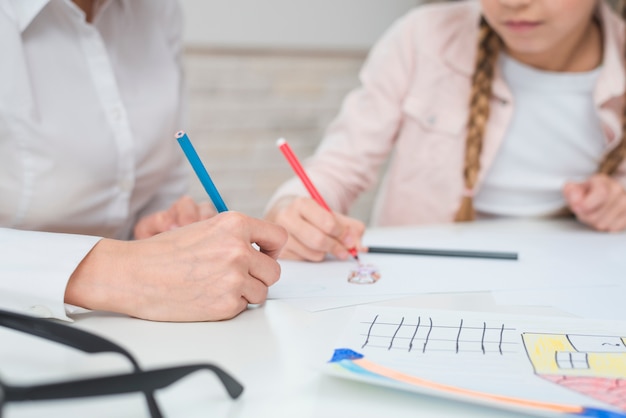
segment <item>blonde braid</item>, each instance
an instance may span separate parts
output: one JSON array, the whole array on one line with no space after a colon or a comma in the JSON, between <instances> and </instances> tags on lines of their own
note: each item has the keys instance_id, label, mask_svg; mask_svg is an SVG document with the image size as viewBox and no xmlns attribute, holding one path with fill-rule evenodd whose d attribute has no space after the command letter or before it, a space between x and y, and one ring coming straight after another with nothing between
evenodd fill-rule
<instances>
[{"instance_id":1,"label":"blonde braid","mask_svg":"<svg viewBox=\"0 0 626 418\"><path fill-rule=\"evenodd\" d=\"M626 156L626 93L624 96L624 105L622 113L622 137L620 143L605 156L599 167L598 173L609 175L613 175ZM621 14L622 18L626 20L626 1L621 1L619 7L617 7L618 12Z\"/></svg>"},{"instance_id":2,"label":"blonde braid","mask_svg":"<svg viewBox=\"0 0 626 418\"><path fill-rule=\"evenodd\" d=\"M489 116L492 85L496 61L500 47L500 39L483 18L480 23L479 41L474 74L472 78L472 85L465 151L465 159L463 173L465 192L455 218L455 222L470 221L475 218L472 193L477 180L480 168L480 158L485 130Z\"/></svg>"}]
</instances>

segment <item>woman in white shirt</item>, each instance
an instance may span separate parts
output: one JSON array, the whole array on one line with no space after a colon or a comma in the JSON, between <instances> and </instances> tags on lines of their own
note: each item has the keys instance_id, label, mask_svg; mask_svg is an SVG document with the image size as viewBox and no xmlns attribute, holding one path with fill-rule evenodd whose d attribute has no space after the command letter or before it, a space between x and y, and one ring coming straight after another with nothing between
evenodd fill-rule
<instances>
[{"instance_id":1,"label":"woman in white shirt","mask_svg":"<svg viewBox=\"0 0 626 418\"><path fill-rule=\"evenodd\" d=\"M65 319L68 305L119 312L147 319L174 321L216 320L234 317L250 303L264 302L268 287L278 279L279 267L274 258L286 239L282 228L235 213L214 214L184 195L189 171L173 134L182 127L182 80L180 62L181 17L177 2L169 0L0 0L0 42L4 65L0 66L0 307ZM253 250L252 242L259 244L264 251Z\"/></svg>"}]
</instances>

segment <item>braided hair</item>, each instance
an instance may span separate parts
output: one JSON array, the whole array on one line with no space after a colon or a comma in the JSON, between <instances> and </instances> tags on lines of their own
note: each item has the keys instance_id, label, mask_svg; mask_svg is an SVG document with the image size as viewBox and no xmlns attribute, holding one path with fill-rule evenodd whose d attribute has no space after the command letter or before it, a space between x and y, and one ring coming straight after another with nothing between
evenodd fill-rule
<instances>
[{"instance_id":1,"label":"braided hair","mask_svg":"<svg viewBox=\"0 0 626 418\"><path fill-rule=\"evenodd\" d=\"M502 45L499 37L483 17L480 22L478 49L472 81L470 100L470 109L468 121L463 176L465 188L460 206L454 218L455 222L471 221L475 219L475 213L473 205L473 191L476 184L480 168L480 158L483 140L489 113L489 107L493 77L498 54ZM598 169L598 173L609 175L614 174L626 156L626 94L622 118L622 137L620 143L607 154L601 162ZM626 0L620 0L618 10L626 21Z\"/></svg>"},{"instance_id":2,"label":"braided hair","mask_svg":"<svg viewBox=\"0 0 626 418\"><path fill-rule=\"evenodd\" d=\"M626 93L625 96L625 102L622 117L622 137L620 143L607 154L601 163L598 171L602 174L611 175L616 171L626 155ZM626 0L621 0L617 6L618 11L622 17L622 18L626 20Z\"/></svg>"},{"instance_id":3,"label":"braided hair","mask_svg":"<svg viewBox=\"0 0 626 418\"><path fill-rule=\"evenodd\" d=\"M497 57L501 46L501 40L483 17L480 22L479 40L475 68L472 81L469 118L468 122L463 173L465 192L455 218L456 222L473 220L475 215L472 192L476 183L480 169L480 158L485 130L489 115L492 84Z\"/></svg>"}]
</instances>

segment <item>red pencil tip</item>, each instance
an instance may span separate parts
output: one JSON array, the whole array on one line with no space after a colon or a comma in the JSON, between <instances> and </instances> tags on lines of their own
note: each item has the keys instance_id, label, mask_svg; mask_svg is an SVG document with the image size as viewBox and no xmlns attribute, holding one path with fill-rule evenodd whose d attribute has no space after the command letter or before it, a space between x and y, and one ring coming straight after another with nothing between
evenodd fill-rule
<instances>
[{"instance_id":1,"label":"red pencil tip","mask_svg":"<svg viewBox=\"0 0 626 418\"><path fill-rule=\"evenodd\" d=\"M357 262L361 262L360 261L358 254L358 250L356 248L352 248L348 250L350 251L349 252Z\"/></svg>"}]
</instances>

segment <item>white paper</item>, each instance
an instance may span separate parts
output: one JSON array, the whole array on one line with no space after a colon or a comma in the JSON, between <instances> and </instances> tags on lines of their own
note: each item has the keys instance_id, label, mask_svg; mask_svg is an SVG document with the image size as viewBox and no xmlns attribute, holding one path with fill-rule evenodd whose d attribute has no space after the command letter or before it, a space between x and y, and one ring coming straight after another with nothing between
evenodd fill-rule
<instances>
[{"instance_id":1,"label":"white paper","mask_svg":"<svg viewBox=\"0 0 626 418\"><path fill-rule=\"evenodd\" d=\"M348 274L358 266L354 260L339 261L329 260L318 263L280 260L282 270L281 279L269 289L269 299L320 297L371 296L429 293L582 287L592 285L615 285L623 282L626 271L626 234L603 234L573 224L549 223L516 223L494 221L488 223L458 224L416 228L385 228L368 230L364 238L365 245L442 249L518 252L518 261L489 259L379 254L360 254L361 263L375 265L381 274L380 280L373 284L354 284L348 282Z\"/></svg>"},{"instance_id":2,"label":"white paper","mask_svg":"<svg viewBox=\"0 0 626 418\"><path fill-rule=\"evenodd\" d=\"M310 312L317 312L339 308L359 305L403 298L407 296L403 294L401 295L381 295L359 296L318 297L298 298L286 298L281 300L282 302Z\"/></svg>"},{"instance_id":3,"label":"white paper","mask_svg":"<svg viewBox=\"0 0 626 418\"><path fill-rule=\"evenodd\" d=\"M385 307L362 306L355 308L355 314L334 349L349 349L363 356L363 359L335 361L325 365L324 370L330 374L380 385L503 408L519 410L542 416L559 416L561 410L583 407L622 412L626 417L626 402L617 392L612 404L605 400L611 396L612 387L626 384L626 322L592 321L485 313ZM382 374L371 372L380 366L384 367ZM572 385L576 378L579 385ZM541 403L533 406L530 402Z\"/></svg>"},{"instance_id":4,"label":"white paper","mask_svg":"<svg viewBox=\"0 0 626 418\"><path fill-rule=\"evenodd\" d=\"M532 290L498 291L492 293L497 304L503 305L534 306L550 306L582 318L593 319L626 320L626 286L597 286L595 287L565 288Z\"/></svg>"}]
</instances>

